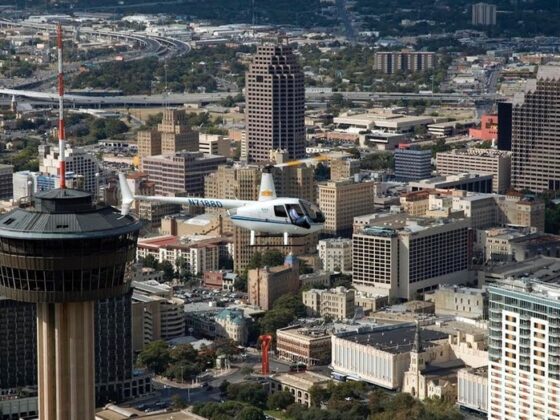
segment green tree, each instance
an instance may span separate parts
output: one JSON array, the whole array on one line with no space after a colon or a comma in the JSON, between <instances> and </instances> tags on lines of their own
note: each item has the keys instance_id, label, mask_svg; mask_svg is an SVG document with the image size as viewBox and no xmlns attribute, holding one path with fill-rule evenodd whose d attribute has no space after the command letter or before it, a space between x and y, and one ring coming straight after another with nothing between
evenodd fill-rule
<instances>
[{"instance_id":1,"label":"green tree","mask_svg":"<svg viewBox=\"0 0 560 420\"><path fill-rule=\"evenodd\" d=\"M268 266L268 267L272 267L276 266L283 265L285 257L280 251L276 250L272 249L274 250L266 250L262 256L261 267Z\"/></svg>"},{"instance_id":2,"label":"green tree","mask_svg":"<svg viewBox=\"0 0 560 420\"><path fill-rule=\"evenodd\" d=\"M284 410L289 406L294 403L294 398L292 394L288 391L281 391L270 394L267 400L267 407L272 410Z\"/></svg>"},{"instance_id":3,"label":"green tree","mask_svg":"<svg viewBox=\"0 0 560 420\"><path fill-rule=\"evenodd\" d=\"M123 121L115 119L107 119L105 125L105 129L107 137L112 137L121 134L126 133L129 129L129 128Z\"/></svg>"},{"instance_id":4,"label":"green tree","mask_svg":"<svg viewBox=\"0 0 560 420\"><path fill-rule=\"evenodd\" d=\"M235 420L265 420L266 418L262 410L258 408L250 406L246 407L245 407L235 416Z\"/></svg>"},{"instance_id":5,"label":"green tree","mask_svg":"<svg viewBox=\"0 0 560 420\"><path fill-rule=\"evenodd\" d=\"M273 310L288 310L293 313L295 317L306 317L306 308L302 301L301 294L295 295L297 294L285 294L281 296L274 302L273 306Z\"/></svg>"},{"instance_id":6,"label":"green tree","mask_svg":"<svg viewBox=\"0 0 560 420\"><path fill-rule=\"evenodd\" d=\"M143 258L141 262L142 262L143 267L157 269L159 264L157 260L153 255L149 254L147 256Z\"/></svg>"},{"instance_id":7,"label":"green tree","mask_svg":"<svg viewBox=\"0 0 560 420\"><path fill-rule=\"evenodd\" d=\"M151 370L158 374L160 374L164 372L168 366L171 360L169 346L162 339L149 343L139 355L138 358L138 364Z\"/></svg>"},{"instance_id":8,"label":"green tree","mask_svg":"<svg viewBox=\"0 0 560 420\"><path fill-rule=\"evenodd\" d=\"M198 353L191 344L180 344L170 349L169 354L173 362L191 362L195 361L198 356Z\"/></svg>"},{"instance_id":9,"label":"green tree","mask_svg":"<svg viewBox=\"0 0 560 420\"><path fill-rule=\"evenodd\" d=\"M172 263L166 260L161 263L160 263L158 268L163 271L163 277L164 281L172 281L175 276L175 271L174 267Z\"/></svg>"},{"instance_id":10,"label":"green tree","mask_svg":"<svg viewBox=\"0 0 560 420\"><path fill-rule=\"evenodd\" d=\"M188 404L180 395L176 394L177 395L173 395L171 399L172 403L172 408L176 410L180 410L188 407Z\"/></svg>"},{"instance_id":11,"label":"green tree","mask_svg":"<svg viewBox=\"0 0 560 420\"><path fill-rule=\"evenodd\" d=\"M264 408L267 397L266 393L261 384L251 382L230 384L227 389L227 393L228 399L243 402L259 408Z\"/></svg>"}]
</instances>

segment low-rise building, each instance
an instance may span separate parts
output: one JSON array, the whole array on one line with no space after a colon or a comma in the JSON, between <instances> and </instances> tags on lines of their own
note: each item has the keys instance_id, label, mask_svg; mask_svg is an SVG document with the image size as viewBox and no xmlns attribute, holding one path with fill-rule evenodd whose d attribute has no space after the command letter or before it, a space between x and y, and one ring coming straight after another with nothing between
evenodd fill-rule
<instances>
[{"instance_id":1,"label":"low-rise building","mask_svg":"<svg viewBox=\"0 0 560 420\"><path fill-rule=\"evenodd\" d=\"M219 270L217 271L208 271L204 272L203 279L203 286L212 289L219 290L234 291L234 284L238 277L238 275L230 270Z\"/></svg>"},{"instance_id":2,"label":"low-rise building","mask_svg":"<svg viewBox=\"0 0 560 420\"><path fill-rule=\"evenodd\" d=\"M248 337L248 322L244 315L243 310L235 308L226 308L216 315L215 320L217 325L216 332L216 337L227 338L232 340L241 345L246 345Z\"/></svg>"},{"instance_id":3,"label":"low-rise building","mask_svg":"<svg viewBox=\"0 0 560 420\"><path fill-rule=\"evenodd\" d=\"M156 237L141 239L138 243L137 254L138 258L143 258L151 254L158 262L169 261L178 268L177 264L181 261L186 262L190 272L197 275L202 274L207 271L216 271L219 267L220 256L227 255L229 242L221 237L200 237L181 238L171 235L165 235Z\"/></svg>"},{"instance_id":4,"label":"low-rise building","mask_svg":"<svg viewBox=\"0 0 560 420\"><path fill-rule=\"evenodd\" d=\"M560 282L560 258L548 257L540 255L518 262L511 262L507 263L501 262L496 262L484 265L478 272L478 282L479 286L493 283L510 278L515 278L534 277L539 279L544 282Z\"/></svg>"},{"instance_id":5,"label":"low-rise building","mask_svg":"<svg viewBox=\"0 0 560 420\"><path fill-rule=\"evenodd\" d=\"M457 399L457 404L462 407L484 413L488 412L488 367L480 367L478 368L464 368L458 371L457 380L458 378Z\"/></svg>"},{"instance_id":6,"label":"low-rise building","mask_svg":"<svg viewBox=\"0 0 560 420\"><path fill-rule=\"evenodd\" d=\"M311 327L297 325L276 330L276 350L279 358L293 362L302 362L308 366L321 365L325 365L329 363L331 359L331 331L327 328L323 326L317 326Z\"/></svg>"},{"instance_id":7,"label":"low-rise building","mask_svg":"<svg viewBox=\"0 0 560 420\"><path fill-rule=\"evenodd\" d=\"M438 289L425 295L425 300L435 303L435 313L438 315L452 315L466 318L481 319L487 319L488 311L488 298L485 289L461 287L455 285L451 286L445 285L441 285Z\"/></svg>"},{"instance_id":8,"label":"low-rise building","mask_svg":"<svg viewBox=\"0 0 560 420\"><path fill-rule=\"evenodd\" d=\"M487 193L491 193L492 191L493 175L473 173L461 173L461 174L429 178L422 180L409 182L409 188L413 191L442 189L456 189L474 192Z\"/></svg>"},{"instance_id":9,"label":"low-rise building","mask_svg":"<svg viewBox=\"0 0 560 420\"><path fill-rule=\"evenodd\" d=\"M389 301L388 296L384 295L378 295L370 293L357 291L355 294L354 299L355 309L361 307L364 314L377 311L388 305Z\"/></svg>"},{"instance_id":10,"label":"low-rise building","mask_svg":"<svg viewBox=\"0 0 560 420\"><path fill-rule=\"evenodd\" d=\"M443 176L454 175L470 171L478 173L492 174L494 176L493 181L493 191L499 193L506 193L510 187L511 181L511 152L491 149L483 149L470 148L466 149L455 149L451 151L437 153L436 158L436 168L438 173Z\"/></svg>"},{"instance_id":11,"label":"low-rise building","mask_svg":"<svg viewBox=\"0 0 560 420\"><path fill-rule=\"evenodd\" d=\"M539 232L531 232L527 229L523 230L517 229L492 229L485 232L484 256L486 261L490 260L497 261L522 261L539 255L560 258L560 236Z\"/></svg>"},{"instance_id":12,"label":"low-rise building","mask_svg":"<svg viewBox=\"0 0 560 420\"><path fill-rule=\"evenodd\" d=\"M399 181L416 181L428 178L430 178L432 173L431 165L432 153L429 149L425 150L413 148L408 145L402 145L394 152L395 172L395 178Z\"/></svg>"},{"instance_id":13,"label":"low-rise building","mask_svg":"<svg viewBox=\"0 0 560 420\"><path fill-rule=\"evenodd\" d=\"M410 365L410 353L414 344L416 328L413 324L401 324L399 325L365 328L358 332L339 333L332 336L332 358L331 365L335 373L346 376L351 379L359 381L365 381L385 388L394 390L402 388L404 375ZM428 351L439 354L448 344L448 335L441 332L423 329L422 334L424 348ZM443 358L443 354L437 357Z\"/></svg>"},{"instance_id":14,"label":"low-rise building","mask_svg":"<svg viewBox=\"0 0 560 420\"><path fill-rule=\"evenodd\" d=\"M331 272L335 272L350 273L352 270L352 240L345 238L332 238L330 239L324 239L319 241L317 246L319 257L321 259L323 271L324 270Z\"/></svg>"},{"instance_id":15,"label":"low-rise building","mask_svg":"<svg viewBox=\"0 0 560 420\"><path fill-rule=\"evenodd\" d=\"M300 283L302 288L306 288L306 286L317 287L322 287L322 286L326 287L330 286L331 273L323 270L319 270L311 273L305 274L300 275Z\"/></svg>"},{"instance_id":16,"label":"low-rise building","mask_svg":"<svg viewBox=\"0 0 560 420\"><path fill-rule=\"evenodd\" d=\"M292 373L283 373L274 375L271 377L270 388L271 393L282 391L287 391L292 394L296 403L309 407L311 404L311 389L313 386L326 387L331 380L329 378L314 372L309 372Z\"/></svg>"},{"instance_id":17,"label":"low-rise building","mask_svg":"<svg viewBox=\"0 0 560 420\"><path fill-rule=\"evenodd\" d=\"M146 282L133 282L132 286L134 290L132 297L132 344L134 352L141 352L147 344L153 341L162 339L167 340L185 335L184 300L173 297L172 289L155 281L148 281Z\"/></svg>"},{"instance_id":18,"label":"low-rise building","mask_svg":"<svg viewBox=\"0 0 560 420\"><path fill-rule=\"evenodd\" d=\"M349 290L343 287L336 287L338 288L328 290L320 289L313 289L302 292L302 298L304 306L306 307L308 316L313 317L329 317L338 320L352 318L354 315L354 290Z\"/></svg>"},{"instance_id":19,"label":"low-rise building","mask_svg":"<svg viewBox=\"0 0 560 420\"><path fill-rule=\"evenodd\" d=\"M285 294L297 292L300 286L299 277L299 265L296 258L290 255L286 257L285 264L280 266L259 268L248 271L248 285L249 303L259 307L264 310L268 310L272 309L274 301L281 296Z\"/></svg>"}]
</instances>

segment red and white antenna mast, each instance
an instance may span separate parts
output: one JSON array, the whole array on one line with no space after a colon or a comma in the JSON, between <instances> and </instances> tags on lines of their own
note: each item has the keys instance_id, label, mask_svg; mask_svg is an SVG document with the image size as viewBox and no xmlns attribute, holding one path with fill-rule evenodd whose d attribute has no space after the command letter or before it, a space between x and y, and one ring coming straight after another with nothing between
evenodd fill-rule
<instances>
[{"instance_id":1,"label":"red and white antenna mast","mask_svg":"<svg viewBox=\"0 0 560 420\"><path fill-rule=\"evenodd\" d=\"M63 51L62 28L60 22L57 26L57 39L58 61L58 88L59 110L58 130L59 152L59 170L60 188L66 188L65 179L65 149L66 145L65 138L64 109L64 84L63 61Z\"/></svg>"}]
</instances>

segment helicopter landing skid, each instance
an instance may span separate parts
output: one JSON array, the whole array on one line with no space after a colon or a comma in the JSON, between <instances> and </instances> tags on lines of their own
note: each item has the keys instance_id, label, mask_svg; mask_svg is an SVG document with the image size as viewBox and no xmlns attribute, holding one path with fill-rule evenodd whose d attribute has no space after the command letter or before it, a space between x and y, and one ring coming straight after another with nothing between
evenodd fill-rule
<instances>
[{"instance_id":1,"label":"helicopter landing skid","mask_svg":"<svg viewBox=\"0 0 560 420\"><path fill-rule=\"evenodd\" d=\"M289 245L289 240L290 234L285 231L282 235L272 234L260 235L257 237L268 238L278 237L283 236L283 245L275 245L276 247L281 246L305 246L304 244L300 245L293 244ZM256 239L257 235L256 235L255 231L250 231L250 244L248 244L252 247L268 247L272 246L268 244L256 245ZM303 236L299 235L294 234L290 236Z\"/></svg>"}]
</instances>

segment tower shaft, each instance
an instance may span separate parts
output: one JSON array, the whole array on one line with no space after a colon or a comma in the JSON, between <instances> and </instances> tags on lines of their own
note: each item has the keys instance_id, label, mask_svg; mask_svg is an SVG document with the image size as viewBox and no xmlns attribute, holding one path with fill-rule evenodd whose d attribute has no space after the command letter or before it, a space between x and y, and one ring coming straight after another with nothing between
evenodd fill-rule
<instances>
[{"instance_id":1,"label":"tower shaft","mask_svg":"<svg viewBox=\"0 0 560 420\"><path fill-rule=\"evenodd\" d=\"M95 388L94 325L94 301L85 302L51 303L37 303L38 378L39 384L39 415L42 420L86 420L95 418Z\"/></svg>"}]
</instances>

